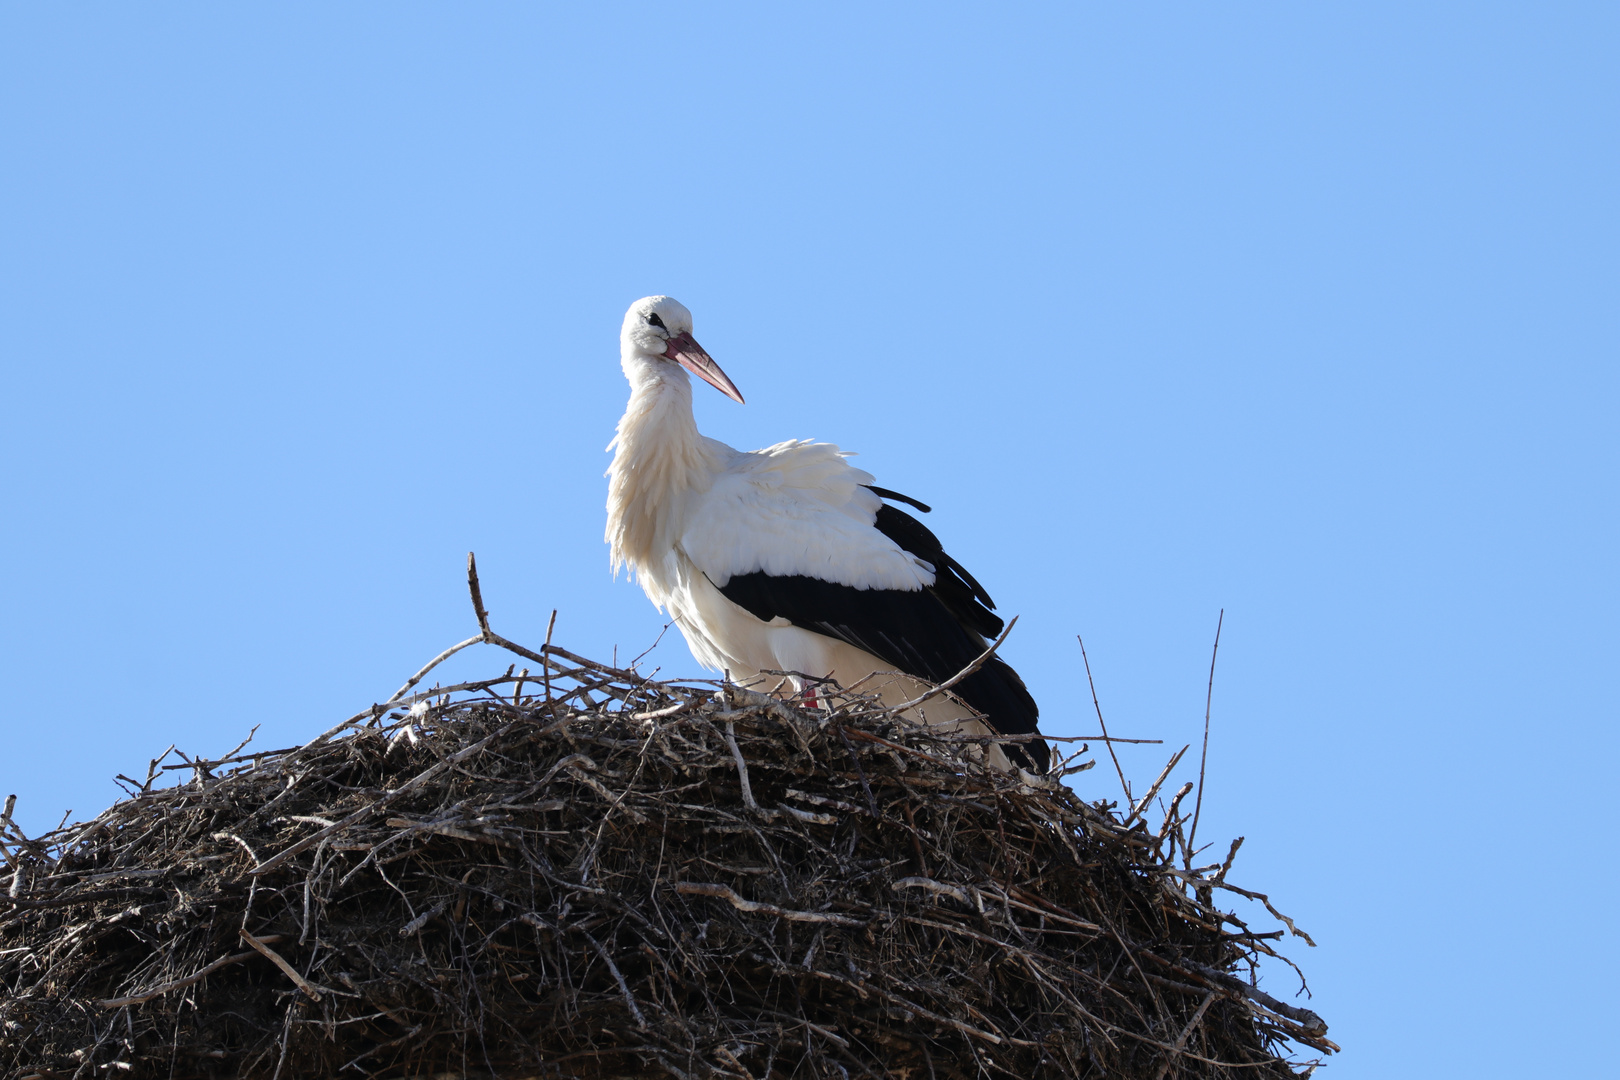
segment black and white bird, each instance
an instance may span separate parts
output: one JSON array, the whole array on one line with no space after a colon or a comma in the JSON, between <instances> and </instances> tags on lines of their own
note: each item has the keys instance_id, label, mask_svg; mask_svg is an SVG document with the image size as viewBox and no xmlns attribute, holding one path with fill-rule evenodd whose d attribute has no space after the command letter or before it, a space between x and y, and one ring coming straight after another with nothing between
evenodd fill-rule
<instances>
[{"instance_id":1,"label":"black and white bird","mask_svg":"<svg viewBox=\"0 0 1620 1080\"><path fill-rule=\"evenodd\" d=\"M741 404L744 398L721 368L692 338L692 314L675 299L654 295L631 304L621 330L621 359L632 393L612 444L606 537L615 571L627 565L655 605L668 610L700 662L743 684L757 683L764 670L796 672L876 692L891 706L916 700L929 685L944 682L972 663L1004 627L988 594L919 521L884 500L904 502L926 513L929 507L874 485L874 476L853 466L835 444L794 440L746 453L700 434L694 421L689 371ZM1039 710L1016 671L996 656L951 689L970 709L941 695L912 710L919 722L954 725L974 734L1034 734ZM991 759L1045 772L1049 748L1039 739L992 750Z\"/></svg>"}]
</instances>

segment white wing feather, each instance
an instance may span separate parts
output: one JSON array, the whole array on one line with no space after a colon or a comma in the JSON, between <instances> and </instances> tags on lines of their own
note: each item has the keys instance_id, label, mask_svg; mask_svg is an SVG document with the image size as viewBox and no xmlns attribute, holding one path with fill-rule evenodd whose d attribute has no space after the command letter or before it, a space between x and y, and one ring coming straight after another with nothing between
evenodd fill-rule
<instances>
[{"instance_id":1,"label":"white wing feather","mask_svg":"<svg viewBox=\"0 0 1620 1080\"><path fill-rule=\"evenodd\" d=\"M735 452L694 505L678 547L717 587L724 587L732 576L760 571L777 576L805 576L864 589L919 590L934 583L934 567L904 551L873 525L882 500L867 487L875 478L849 464L836 445L793 440L757 451Z\"/></svg>"}]
</instances>

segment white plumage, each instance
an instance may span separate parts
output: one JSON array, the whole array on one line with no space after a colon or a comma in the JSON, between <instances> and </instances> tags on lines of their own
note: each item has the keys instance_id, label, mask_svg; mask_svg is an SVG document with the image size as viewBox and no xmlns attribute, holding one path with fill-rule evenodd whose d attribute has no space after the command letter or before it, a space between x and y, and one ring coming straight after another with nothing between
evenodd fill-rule
<instances>
[{"instance_id":1,"label":"white plumage","mask_svg":"<svg viewBox=\"0 0 1620 1080\"><path fill-rule=\"evenodd\" d=\"M925 688L915 677L941 682L983 649L985 628L1001 624L974 597L989 601L970 576L940 551L935 560L950 563L949 582L940 579L941 568L913 550L938 541L912 518L884 505L871 475L849 464L846 454L827 442L790 441L744 453L698 433L692 413L692 371L740 403L743 397L716 363L691 338L691 313L670 297L648 297L630 306L621 331L621 363L631 386L631 399L612 443L607 530L614 570L628 565L652 601L670 612L700 662L747 684L769 669L833 678L845 686L883 672L862 686L894 704L913 699ZM1003 733L1034 731L1034 705L1011 669L998 661L976 675L1011 681L1028 705L1028 719L991 716ZM979 731L973 710L936 698L917 719L933 723L964 722Z\"/></svg>"},{"instance_id":2,"label":"white plumage","mask_svg":"<svg viewBox=\"0 0 1620 1080\"><path fill-rule=\"evenodd\" d=\"M882 500L871 490L873 476L848 464L847 454L834 445L795 440L752 452L732 452L713 476L711 488L697 496L678 546L722 588L733 575L761 571L774 576L805 575L866 589L918 590L934 582L933 567L909 554L873 527Z\"/></svg>"}]
</instances>

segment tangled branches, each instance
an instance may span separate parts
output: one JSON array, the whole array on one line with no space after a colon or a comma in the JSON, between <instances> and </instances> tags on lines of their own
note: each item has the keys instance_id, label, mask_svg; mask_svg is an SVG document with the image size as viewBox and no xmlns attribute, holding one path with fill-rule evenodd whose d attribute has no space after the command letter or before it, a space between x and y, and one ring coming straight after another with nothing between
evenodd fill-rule
<instances>
[{"instance_id":1,"label":"tangled branches","mask_svg":"<svg viewBox=\"0 0 1620 1080\"><path fill-rule=\"evenodd\" d=\"M860 694L822 693L819 708L802 709L751 691L654 682L547 646L544 679L526 672L435 691L431 701L374 708L300 748L186 761L187 783L160 788L161 760L128 799L87 823L28 840L6 819L0 921L0 1072L18 1077L660 1076L681 1077L1291 1077L1287 1043L1333 1051L1316 1014L1275 1000L1241 977L1283 932L1256 933L1214 903L1230 865L1177 867L1178 810L1155 831L1137 808L1087 803L1056 781L1033 782L983 766L979 746L909 724Z\"/></svg>"}]
</instances>

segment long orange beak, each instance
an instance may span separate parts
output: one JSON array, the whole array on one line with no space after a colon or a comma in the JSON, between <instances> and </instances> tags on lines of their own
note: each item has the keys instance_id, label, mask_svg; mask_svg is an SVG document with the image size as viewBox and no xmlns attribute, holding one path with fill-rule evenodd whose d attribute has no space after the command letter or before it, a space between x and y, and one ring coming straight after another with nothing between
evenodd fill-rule
<instances>
[{"instance_id":1,"label":"long orange beak","mask_svg":"<svg viewBox=\"0 0 1620 1080\"><path fill-rule=\"evenodd\" d=\"M683 367L738 403L745 403L744 398L723 370L686 331L671 337L663 357L679 362Z\"/></svg>"}]
</instances>

